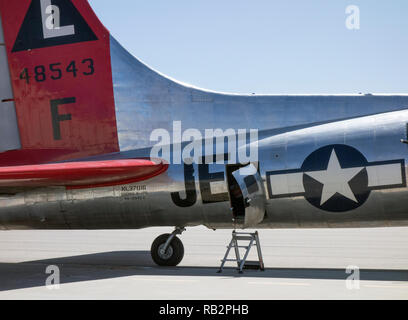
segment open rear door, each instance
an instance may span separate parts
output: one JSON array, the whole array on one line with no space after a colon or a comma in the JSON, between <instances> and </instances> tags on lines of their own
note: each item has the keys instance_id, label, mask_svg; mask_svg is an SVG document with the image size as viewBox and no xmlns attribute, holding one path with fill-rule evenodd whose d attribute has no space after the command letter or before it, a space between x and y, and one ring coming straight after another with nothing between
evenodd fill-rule
<instances>
[{"instance_id":1,"label":"open rear door","mask_svg":"<svg viewBox=\"0 0 408 320\"><path fill-rule=\"evenodd\" d=\"M244 199L245 207L245 217L244 228L248 228L255 227L264 220L265 213L266 207L265 209L266 200L265 189L263 184L262 179L257 169L254 164L249 164L249 165L233 172L232 174L238 183L243 195Z\"/></svg>"}]
</instances>

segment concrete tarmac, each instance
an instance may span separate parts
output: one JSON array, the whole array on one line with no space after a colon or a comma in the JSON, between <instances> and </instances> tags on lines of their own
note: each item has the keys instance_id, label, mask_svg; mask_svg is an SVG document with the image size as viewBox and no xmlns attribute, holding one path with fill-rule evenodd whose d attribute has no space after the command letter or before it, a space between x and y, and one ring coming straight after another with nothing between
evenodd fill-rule
<instances>
[{"instance_id":1,"label":"concrete tarmac","mask_svg":"<svg viewBox=\"0 0 408 320\"><path fill-rule=\"evenodd\" d=\"M365 229L279 230L260 230L260 238L267 271L248 270L241 276L232 266L219 275L217 271L231 237L231 230L212 231L202 227L188 229L181 237L185 247L185 258L179 266L174 268L163 268L155 266L151 259L149 249L154 239L161 234L171 232L171 228L153 228L141 230L103 231L10 231L0 232L0 299L205 299L400 299L408 299L408 228ZM46 268L51 265L58 266L60 273L60 287L51 289L46 287ZM345 272L348 266L359 267L360 282L346 280L350 275Z\"/></svg>"}]
</instances>

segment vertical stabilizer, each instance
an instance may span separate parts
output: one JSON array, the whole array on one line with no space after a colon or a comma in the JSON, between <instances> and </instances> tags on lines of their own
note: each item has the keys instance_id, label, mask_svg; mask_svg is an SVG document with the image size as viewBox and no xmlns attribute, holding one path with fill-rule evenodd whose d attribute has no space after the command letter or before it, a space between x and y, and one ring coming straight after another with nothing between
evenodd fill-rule
<instances>
[{"instance_id":1,"label":"vertical stabilizer","mask_svg":"<svg viewBox=\"0 0 408 320\"><path fill-rule=\"evenodd\" d=\"M11 83L1 79L3 95L8 99L14 99L17 122L12 119L13 103L7 103L0 115L10 126L3 128L12 138L2 134L0 138L0 152L21 147L19 151L0 153L0 165L12 165L37 162L47 162L77 158L119 151L113 90L110 51L110 34L100 22L86 0L0 0L0 12L3 24L4 38L0 59L2 70L2 77L11 77ZM2 69L9 70L10 76L5 73ZM18 135L14 134L18 127ZM13 95L9 92L12 87ZM5 61L7 55L8 65Z\"/></svg>"}]
</instances>

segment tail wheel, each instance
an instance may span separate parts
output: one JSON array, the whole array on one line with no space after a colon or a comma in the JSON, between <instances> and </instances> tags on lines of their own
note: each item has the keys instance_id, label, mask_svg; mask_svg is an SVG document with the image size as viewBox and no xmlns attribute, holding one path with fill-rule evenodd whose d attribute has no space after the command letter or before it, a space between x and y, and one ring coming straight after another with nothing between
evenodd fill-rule
<instances>
[{"instance_id":1,"label":"tail wheel","mask_svg":"<svg viewBox=\"0 0 408 320\"><path fill-rule=\"evenodd\" d=\"M170 236L170 234L163 234L155 239L152 245L151 250L151 255L153 260L157 265L162 266L177 266L182 260L184 256L184 247L180 239L175 236L168 247L164 253L163 249L166 243Z\"/></svg>"}]
</instances>

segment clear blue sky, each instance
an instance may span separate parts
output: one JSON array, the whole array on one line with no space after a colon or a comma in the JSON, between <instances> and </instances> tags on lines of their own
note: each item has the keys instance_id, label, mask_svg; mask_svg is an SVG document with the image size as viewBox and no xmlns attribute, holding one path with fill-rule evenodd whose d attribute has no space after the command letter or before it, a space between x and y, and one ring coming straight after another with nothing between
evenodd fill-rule
<instances>
[{"instance_id":1,"label":"clear blue sky","mask_svg":"<svg viewBox=\"0 0 408 320\"><path fill-rule=\"evenodd\" d=\"M408 93L408 0L402 0L231 0L89 0L92 6L104 24L111 32L130 52L155 69L176 79L196 86L213 90L241 93L372 93ZM345 10L348 5L358 5L361 12L361 30L350 31L345 26L346 15Z\"/></svg>"}]
</instances>

